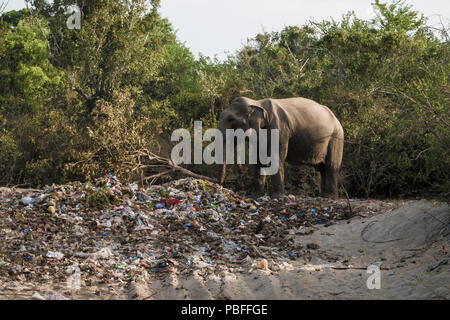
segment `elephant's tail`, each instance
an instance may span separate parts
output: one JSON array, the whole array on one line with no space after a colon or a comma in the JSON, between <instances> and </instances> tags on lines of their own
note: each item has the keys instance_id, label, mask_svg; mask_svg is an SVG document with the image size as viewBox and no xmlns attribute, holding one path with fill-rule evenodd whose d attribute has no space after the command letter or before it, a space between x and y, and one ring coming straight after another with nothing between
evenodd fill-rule
<instances>
[{"instance_id":1,"label":"elephant's tail","mask_svg":"<svg viewBox=\"0 0 450 320\"><path fill-rule=\"evenodd\" d=\"M338 122L338 125L334 133L329 142L328 147L326 161L326 165L330 168L339 171L342 163L343 152L344 142L344 134L342 126Z\"/></svg>"}]
</instances>

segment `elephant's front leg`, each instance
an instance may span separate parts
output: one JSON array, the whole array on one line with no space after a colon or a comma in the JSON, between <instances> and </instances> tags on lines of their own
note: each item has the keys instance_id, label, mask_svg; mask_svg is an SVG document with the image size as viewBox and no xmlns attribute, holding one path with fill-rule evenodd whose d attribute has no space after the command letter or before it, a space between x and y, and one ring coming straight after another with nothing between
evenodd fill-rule
<instances>
[{"instance_id":1,"label":"elephant's front leg","mask_svg":"<svg viewBox=\"0 0 450 320\"><path fill-rule=\"evenodd\" d=\"M254 190L252 196L253 198L257 198L264 195L265 193L264 189L266 176L261 174L261 165L259 164L254 164L253 166L252 164L253 172Z\"/></svg>"},{"instance_id":2,"label":"elephant's front leg","mask_svg":"<svg viewBox=\"0 0 450 320\"><path fill-rule=\"evenodd\" d=\"M239 174L238 183L241 189L241 190L245 190L245 176L246 170L244 170L244 168L242 164L238 164L238 170Z\"/></svg>"},{"instance_id":3,"label":"elephant's front leg","mask_svg":"<svg viewBox=\"0 0 450 320\"><path fill-rule=\"evenodd\" d=\"M273 193L272 197L275 198L280 198L284 196L284 162L280 162L280 166L277 174L276 174L272 177Z\"/></svg>"},{"instance_id":4,"label":"elephant's front leg","mask_svg":"<svg viewBox=\"0 0 450 320\"><path fill-rule=\"evenodd\" d=\"M278 171L272 178L272 183L274 191L272 197L275 198L280 198L284 196L285 177L284 172L285 174L285 166L284 168L285 161L287 154L287 148L281 148L280 152L279 153L279 160L278 158L279 167Z\"/></svg>"}]
</instances>

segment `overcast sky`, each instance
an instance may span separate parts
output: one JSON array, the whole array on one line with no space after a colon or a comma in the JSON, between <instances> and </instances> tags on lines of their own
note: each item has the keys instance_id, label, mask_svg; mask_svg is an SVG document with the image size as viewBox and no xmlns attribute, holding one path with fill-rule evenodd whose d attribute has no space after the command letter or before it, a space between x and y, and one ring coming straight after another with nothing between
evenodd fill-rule
<instances>
[{"instance_id":1,"label":"overcast sky","mask_svg":"<svg viewBox=\"0 0 450 320\"><path fill-rule=\"evenodd\" d=\"M211 56L217 55L220 60L226 57L226 52L233 53L240 48L247 38L251 37L263 30L270 31L277 31L287 25L302 25L310 19L321 20L329 17L340 18L342 14L351 10L355 11L358 17L367 19L374 16L370 4L374 0L162 0L160 11L163 17L167 17L174 27L180 40L196 54L200 53ZM421 12L431 19L432 23L438 22L437 15L442 15L450 20L450 0L407 0L407 3L413 5L413 9ZM10 0L6 10L19 9L25 6L24 0Z\"/></svg>"}]
</instances>

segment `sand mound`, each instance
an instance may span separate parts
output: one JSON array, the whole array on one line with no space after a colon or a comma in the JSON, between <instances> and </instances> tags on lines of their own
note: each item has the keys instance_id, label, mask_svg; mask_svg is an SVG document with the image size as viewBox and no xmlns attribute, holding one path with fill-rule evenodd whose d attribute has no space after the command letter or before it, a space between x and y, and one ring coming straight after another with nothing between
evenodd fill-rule
<instances>
[{"instance_id":1,"label":"sand mound","mask_svg":"<svg viewBox=\"0 0 450 320\"><path fill-rule=\"evenodd\" d=\"M317 253L310 261L297 261L281 264L279 272L255 270L250 274L224 272L218 277L186 279L177 279L167 282L154 283L157 293L154 299L209 299L214 298L225 299L446 299L450 298L450 270L448 262L450 245L448 236L450 215L449 205L423 200L421 201L410 201L388 214L381 214L368 218L355 218L349 223L345 221L304 236L296 236L295 240L302 244L314 243L319 246ZM368 277L367 266L374 263L381 267L381 289L369 290L366 285Z\"/></svg>"}]
</instances>

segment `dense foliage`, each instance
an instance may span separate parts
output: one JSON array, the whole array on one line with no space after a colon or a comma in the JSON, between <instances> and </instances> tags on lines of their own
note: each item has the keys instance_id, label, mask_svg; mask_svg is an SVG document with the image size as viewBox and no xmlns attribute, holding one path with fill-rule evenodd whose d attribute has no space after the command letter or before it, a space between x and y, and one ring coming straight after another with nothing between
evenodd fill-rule
<instances>
[{"instance_id":1,"label":"dense foliage","mask_svg":"<svg viewBox=\"0 0 450 320\"><path fill-rule=\"evenodd\" d=\"M203 127L216 125L219 114L235 96L244 95L255 99L300 96L315 100L331 108L343 125L346 139L342 172L343 184L352 196L387 196L448 195L450 190L449 67L450 47L447 29L443 25L440 33L428 26L427 19L399 0L387 5L376 1L373 5L377 15L370 21L362 20L350 12L339 20L313 21L301 26L289 26L278 32L258 34L225 62L202 56L197 59L177 38L169 22L158 14L159 0L116 1L112 0L84 1L55 0L52 4L34 0L30 10L4 12L0 19L0 184L25 184L38 185L75 180L86 181L112 171L124 180L132 180L143 173L136 169L140 160L137 150L147 149L167 155L170 151L167 141L173 129L181 127L192 128L193 120L203 120ZM291 186L311 194L317 193L317 174L310 170L289 167L289 181ZM75 2L82 8L82 25L80 30L67 28L65 8ZM212 174L212 167L198 166L193 171Z\"/></svg>"}]
</instances>

